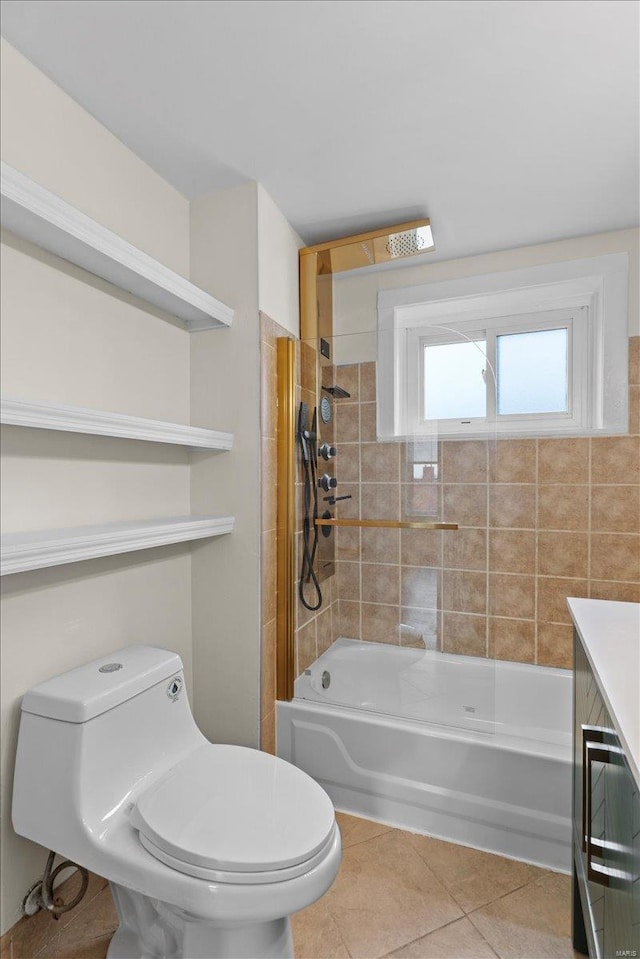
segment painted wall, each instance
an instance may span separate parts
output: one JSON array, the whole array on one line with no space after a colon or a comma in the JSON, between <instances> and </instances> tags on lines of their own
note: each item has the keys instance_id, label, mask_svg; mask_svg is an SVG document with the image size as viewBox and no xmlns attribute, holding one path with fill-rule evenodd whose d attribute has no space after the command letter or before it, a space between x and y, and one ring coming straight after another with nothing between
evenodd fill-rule
<instances>
[{"instance_id":1,"label":"painted wall","mask_svg":"<svg viewBox=\"0 0 640 959\"><path fill-rule=\"evenodd\" d=\"M215 423L218 428L235 432L232 454L217 457L195 456L192 466L191 497L193 512L220 512L237 517L233 535L195 545L192 554L193 594L193 647L198 666L194 678L196 718L205 735L214 740L254 746L259 745L260 555L260 343L258 305L258 196L256 183L252 183L196 199L191 204L191 274L193 281L234 308L235 314L231 329L193 334L191 342L191 407L193 424Z\"/></svg>"},{"instance_id":2,"label":"painted wall","mask_svg":"<svg viewBox=\"0 0 640 959\"><path fill-rule=\"evenodd\" d=\"M377 295L380 290L404 287L561 261L592 257L609 253L627 252L629 256L629 336L640 334L639 285L638 275L640 258L639 242L640 232L636 228L559 241L454 260L414 265L381 271L365 271L334 276L333 288L335 351L336 362L341 364L375 361L376 354Z\"/></svg>"},{"instance_id":3,"label":"painted wall","mask_svg":"<svg viewBox=\"0 0 640 959\"><path fill-rule=\"evenodd\" d=\"M7 234L2 239L2 368L3 394L69 403L189 423L189 333L144 308L131 297ZM191 679L191 559L187 545L9 576L2 582L2 684L1 691L2 797L2 931L18 920L21 897L43 868L46 851L14 834L9 820L20 697L29 686L127 644L145 642L173 648L181 654ZM2 45L2 158L176 270L186 274L189 261L188 202L4 41ZM7 427L3 434L3 530L31 529L188 513L190 509L189 454L153 444Z\"/></svg>"},{"instance_id":4,"label":"painted wall","mask_svg":"<svg viewBox=\"0 0 640 959\"><path fill-rule=\"evenodd\" d=\"M259 309L295 337L299 337L299 317L298 250L305 245L261 184L257 185L258 243L258 287Z\"/></svg>"}]
</instances>

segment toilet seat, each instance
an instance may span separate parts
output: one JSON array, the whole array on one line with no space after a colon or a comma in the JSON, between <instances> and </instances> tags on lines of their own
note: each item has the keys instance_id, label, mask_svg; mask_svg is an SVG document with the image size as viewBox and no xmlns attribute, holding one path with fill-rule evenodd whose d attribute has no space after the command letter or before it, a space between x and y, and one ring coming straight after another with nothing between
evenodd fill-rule
<instances>
[{"instance_id":1,"label":"toilet seat","mask_svg":"<svg viewBox=\"0 0 640 959\"><path fill-rule=\"evenodd\" d=\"M242 747L207 743L190 754L140 795L131 814L131 822L138 831L140 842L149 853L173 869L208 881L250 884L271 883L293 878L306 872L322 859L333 843L336 827L333 805L325 792L311 778L296 767L270 754Z\"/></svg>"}]
</instances>

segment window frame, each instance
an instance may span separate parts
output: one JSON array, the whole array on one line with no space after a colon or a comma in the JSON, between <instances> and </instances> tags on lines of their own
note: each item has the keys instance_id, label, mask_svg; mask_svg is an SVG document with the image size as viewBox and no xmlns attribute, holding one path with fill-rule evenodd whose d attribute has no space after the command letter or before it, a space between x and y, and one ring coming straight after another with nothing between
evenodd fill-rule
<instances>
[{"instance_id":1,"label":"window frame","mask_svg":"<svg viewBox=\"0 0 640 959\"><path fill-rule=\"evenodd\" d=\"M401 289L384 290L378 294L377 427L379 440L418 437L458 438L583 435L627 433L628 429L628 331L627 308L628 254L612 254L590 259L563 262ZM566 316L570 330L570 414L504 414L477 422L428 421L416 415L422 383L420 344L434 336L438 325L465 333L483 333L486 329L518 332L543 328L548 318L551 328L560 328L564 323L554 324L552 317Z\"/></svg>"},{"instance_id":2,"label":"window frame","mask_svg":"<svg viewBox=\"0 0 640 959\"><path fill-rule=\"evenodd\" d=\"M455 436L466 434L512 434L514 430L529 432L552 429L582 429L587 415L586 391L588 344L588 310L584 307L550 310L495 318L480 329L476 321L448 322L446 326L450 333L445 332L442 324L434 320L427 325L407 329L407 382L405 415L408 432L414 435L433 434ZM497 340L500 335L543 331L564 328L567 332L567 411L507 414L498 412L496 383L497 369ZM484 417L433 419L424 418L424 346L460 342L460 333L467 339L485 339L488 374L486 381L486 413Z\"/></svg>"}]
</instances>

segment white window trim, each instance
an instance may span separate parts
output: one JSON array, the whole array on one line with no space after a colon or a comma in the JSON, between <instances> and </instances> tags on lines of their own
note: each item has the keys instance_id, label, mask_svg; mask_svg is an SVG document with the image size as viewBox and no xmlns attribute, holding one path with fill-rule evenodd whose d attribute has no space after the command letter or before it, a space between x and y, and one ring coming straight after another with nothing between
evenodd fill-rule
<instances>
[{"instance_id":1,"label":"white window trim","mask_svg":"<svg viewBox=\"0 0 640 959\"><path fill-rule=\"evenodd\" d=\"M628 327L627 310L628 254L612 254L594 258L535 266L502 273L488 274L408 288L382 291L378 296L377 403L377 438L392 440L419 435L449 437L458 439L500 434L509 436L618 434L628 432ZM454 324L481 331L485 321L552 310L586 310L588 337L582 361L585 365L587 388L580 423L566 421L561 427L556 417L544 424L539 416L533 424L522 421L497 428L491 423L475 429L437 429L437 423L418 424L408 413L409 374L417 343L435 324Z\"/></svg>"}]
</instances>

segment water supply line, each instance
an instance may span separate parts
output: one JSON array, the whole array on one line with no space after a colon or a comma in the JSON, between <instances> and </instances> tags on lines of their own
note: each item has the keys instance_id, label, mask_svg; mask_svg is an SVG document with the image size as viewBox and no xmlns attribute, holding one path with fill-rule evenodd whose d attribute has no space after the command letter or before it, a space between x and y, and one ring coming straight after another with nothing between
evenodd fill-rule
<instances>
[{"instance_id":1,"label":"water supply line","mask_svg":"<svg viewBox=\"0 0 640 959\"><path fill-rule=\"evenodd\" d=\"M56 854L54 851L50 851L42 878L37 881L28 891L23 901L23 913L28 916L33 915L41 909L47 910L54 919L58 919L60 915L73 909L78 905L86 893L89 882L89 874L87 869L69 860L64 860L53 869ZM77 870L81 877L81 887L78 893L69 903L65 903L58 897L54 897L54 883L58 875L63 871L70 868Z\"/></svg>"}]
</instances>

